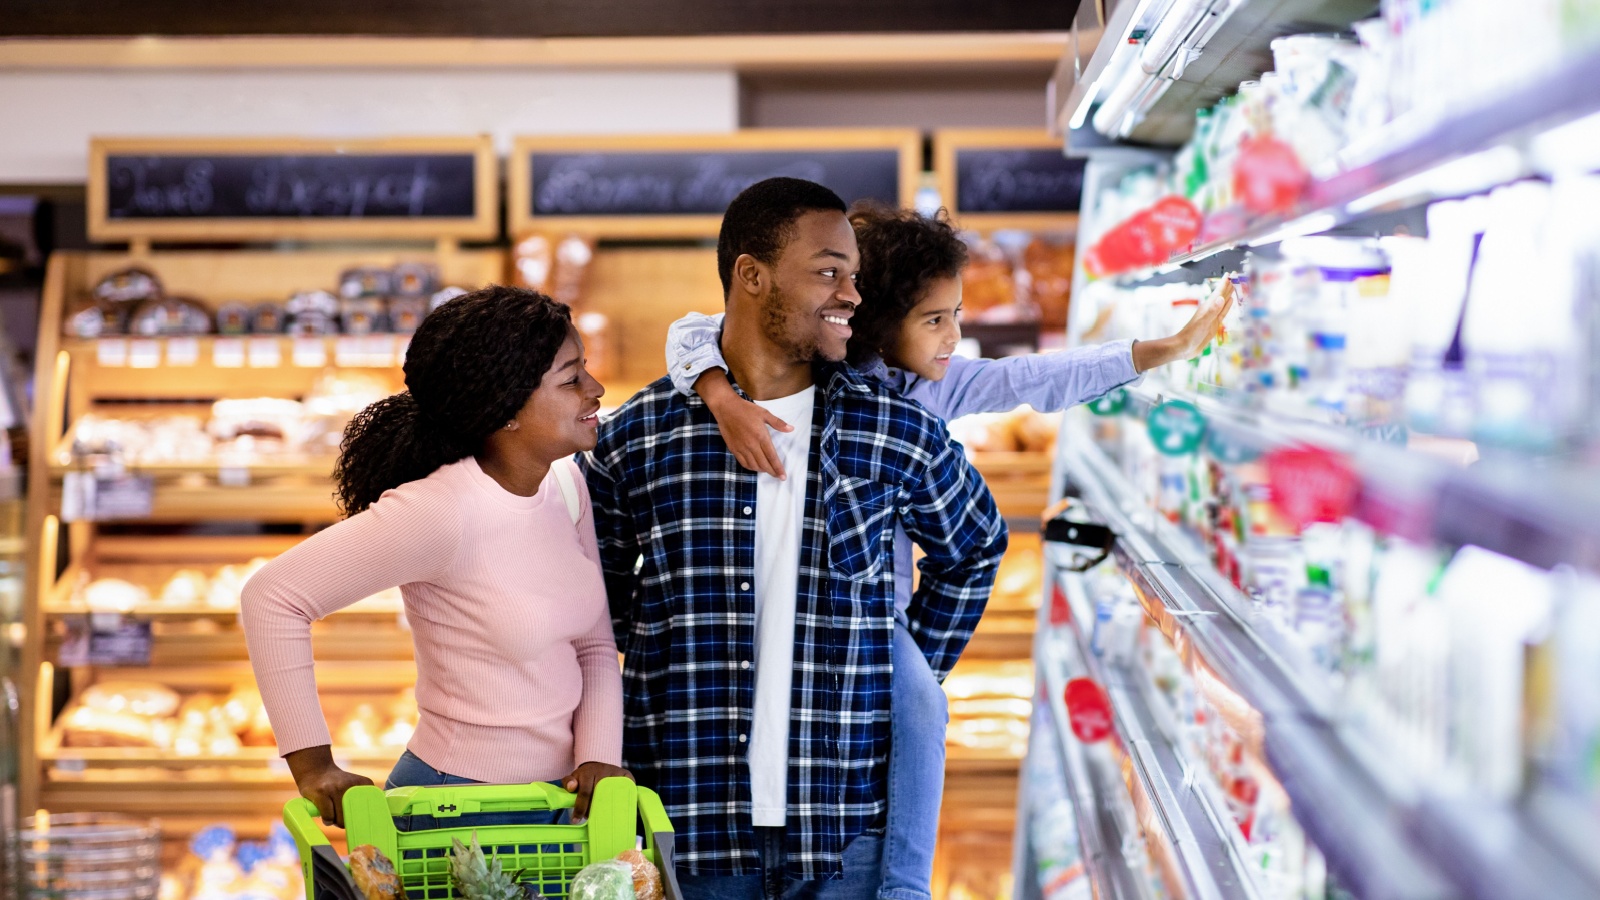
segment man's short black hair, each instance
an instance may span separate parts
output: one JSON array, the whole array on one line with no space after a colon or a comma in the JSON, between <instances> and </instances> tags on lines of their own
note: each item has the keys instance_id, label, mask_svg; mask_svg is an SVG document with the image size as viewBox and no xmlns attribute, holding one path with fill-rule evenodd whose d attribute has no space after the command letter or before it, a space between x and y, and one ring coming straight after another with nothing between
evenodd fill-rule
<instances>
[{"instance_id":1,"label":"man's short black hair","mask_svg":"<svg viewBox=\"0 0 1600 900\"><path fill-rule=\"evenodd\" d=\"M717 248L718 270L726 298L731 289L733 266L739 256L746 254L769 265L774 264L784 243L792 238L794 224L803 214L814 211L846 211L846 205L837 194L825 186L806 180L788 177L774 177L755 183L740 193L730 204L722 219Z\"/></svg>"}]
</instances>

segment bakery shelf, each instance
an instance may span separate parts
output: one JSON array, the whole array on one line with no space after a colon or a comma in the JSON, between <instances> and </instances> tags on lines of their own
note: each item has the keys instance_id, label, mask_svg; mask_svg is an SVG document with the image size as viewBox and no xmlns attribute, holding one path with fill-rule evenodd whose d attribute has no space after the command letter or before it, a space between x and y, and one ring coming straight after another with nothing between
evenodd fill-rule
<instances>
[{"instance_id":1,"label":"bakery shelf","mask_svg":"<svg viewBox=\"0 0 1600 900\"><path fill-rule=\"evenodd\" d=\"M1158 266L1119 276L1121 282L1136 283L1243 245L1271 244L1285 237L1316 233L1433 200L1479 191L1540 172L1541 163L1524 152L1482 167L1482 174L1458 169L1444 178L1443 167L1500 148L1527 149L1532 139L1545 132L1600 111L1600 95L1592 87L1600 81L1600 49L1589 49L1497 95L1485 97L1475 105L1396 121L1372 138L1347 148L1340 156L1341 172L1311 182L1298 204L1288 212L1251 216L1238 209L1212 213L1202 234L1220 232Z\"/></svg>"},{"instance_id":2,"label":"bakery shelf","mask_svg":"<svg viewBox=\"0 0 1600 900\"><path fill-rule=\"evenodd\" d=\"M1455 878L1461 890L1476 896L1576 896L1600 891L1600 883L1541 836L1532 815L1506 804L1457 799L1435 789L1428 781L1395 771L1359 730L1339 716L1331 684L1290 644L1249 613L1249 600L1209 565L1202 552L1174 526L1148 511L1113 465L1084 434L1060 462L1090 508L1118 533L1117 562L1162 630L1177 638L1190 668L1246 705L1259 722L1262 751L1293 801L1299 818L1342 880L1364 897L1440 897L1442 876ZM1482 861L1476 869L1494 869L1492 880L1459 865L1466 857Z\"/></svg>"}]
</instances>

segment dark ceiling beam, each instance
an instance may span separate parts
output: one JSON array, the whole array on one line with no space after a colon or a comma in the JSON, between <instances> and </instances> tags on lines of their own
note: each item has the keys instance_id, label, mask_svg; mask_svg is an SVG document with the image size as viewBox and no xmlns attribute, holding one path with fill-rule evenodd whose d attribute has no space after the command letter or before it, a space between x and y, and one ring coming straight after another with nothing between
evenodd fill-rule
<instances>
[{"instance_id":1,"label":"dark ceiling beam","mask_svg":"<svg viewBox=\"0 0 1600 900\"><path fill-rule=\"evenodd\" d=\"M254 3L207 0L50 0L43 2L0 0L0 37L352 35L435 37L561 38L574 37L672 37L702 35L1063 31L1069 29L1077 4L1072 0L805 0L447 0L266 0Z\"/></svg>"}]
</instances>

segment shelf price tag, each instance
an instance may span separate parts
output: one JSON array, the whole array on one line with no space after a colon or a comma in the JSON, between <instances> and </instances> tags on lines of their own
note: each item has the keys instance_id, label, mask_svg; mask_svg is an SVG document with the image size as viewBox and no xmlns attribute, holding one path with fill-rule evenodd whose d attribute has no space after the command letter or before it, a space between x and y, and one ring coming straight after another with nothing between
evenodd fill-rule
<instances>
[{"instance_id":1,"label":"shelf price tag","mask_svg":"<svg viewBox=\"0 0 1600 900\"><path fill-rule=\"evenodd\" d=\"M197 365L200 354L200 345L198 339L191 337L171 338L166 341L166 365L174 367L185 367Z\"/></svg>"},{"instance_id":2,"label":"shelf price tag","mask_svg":"<svg viewBox=\"0 0 1600 900\"><path fill-rule=\"evenodd\" d=\"M335 364L340 367L354 367L362 365L363 346L360 337L342 336L335 339Z\"/></svg>"},{"instance_id":3,"label":"shelf price tag","mask_svg":"<svg viewBox=\"0 0 1600 900\"><path fill-rule=\"evenodd\" d=\"M232 338L219 338L214 341L213 348L213 366L220 368L241 368L245 365L246 355L245 344L242 339Z\"/></svg>"},{"instance_id":4,"label":"shelf price tag","mask_svg":"<svg viewBox=\"0 0 1600 900\"><path fill-rule=\"evenodd\" d=\"M255 368L275 368L281 365L282 360L280 343L278 337L260 337L248 339L248 358L249 366Z\"/></svg>"},{"instance_id":5,"label":"shelf price tag","mask_svg":"<svg viewBox=\"0 0 1600 900\"><path fill-rule=\"evenodd\" d=\"M395 339L393 335L369 335L364 340L363 357L365 366L373 367L392 367L395 363Z\"/></svg>"},{"instance_id":6,"label":"shelf price tag","mask_svg":"<svg viewBox=\"0 0 1600 900\"><path fill-rule=\"evenodd\" d=\"M74 471L66 473L63 478L61 514L62 521L129 519L147 518L153 510L154 481L152 477L126 474L117 468L109 468L99 472Z\"/></svg>"},{"instance_id":7,"label":"shelf price tag","mask_svg":"<svg viewBox=\"0 0 1600 900\"><path fill-rule=\"evenodd\" d=\"M1113 731L1113 718L1110 700L1103 688L1095 681L1085 676L1069 680L1066 686L1064 699L1071 729L1076 737L1085 743L1093 743L1106 739Z\"/></svg>"},{"instance_id":8,"label":"shelf price tag","mask_svg":"<svg viewBox=\"0 0 1600 900\"><path fill-rule=\"evenodd\" d=\"M298 337L293 339L292 352L293 364L298 367L313 368L321 368L327 364L327 354L326 341L320 337Z\"/></svg>"},{"instance_id":9,"label":"shelf price tag","mask_svg":"<svg viewBox=\"0 0 1600 900\"><path fill-rule=\"evenodd\" d=\"M96 356L98 365L102 367L121 367L127 365L128 359L128 343L126 339L120 338L104 338L97 341L96 348Z\"/></svg>"},{"instance_id":10,"label":"shelf price tag","mask_svg":"<svg viewBox=\"0 0 1600 900\"><path fill-rule=\"evenodd\" d=\"M1197 407L1187 401L1171 400L1156 405L1149 414L1147 424L1151 440L1160 453L1170 456L1183 456L1195 453L1199 447L1206 430L1205 421Z\"/></svg>"},{"instance_id":11,"label":"shelf price tag","mask_svg":"<svg viewBox=\"0 0 1600 900\"><path fill-rule=\"evenodd\" d=\"M156 368L160 366L162 357L161 341L152 339L137 339L129 342L127 359L129 367L136 368Z\"/></svg>"},{"instance_id":12,"label":"shelf price tag","mask_svg":"<svg viewBox=\"0 0 1600 900\"><path fill-rule=\"evenodd\" d=\"M247 487L251 482L251 474L249 466L245 464L225 464L219 466L217 472L217 481L220 486L229 487Z\"/></svg>"},{"instance_id":13,"label":"shelf price tag","mask_svg":"<svg viewBox=\"0 0 1600 900\"><path fill-rule=\"evenodd\" d=\"M1099 416L1112 416L1122 413L1127 406L1128 396L1126 391L1122 388L1116 388L1089 402L1088 407L1093 414Z\"/></svg>"},{"instance_id":14,"label":"shelf price tag","mask_svg":"<svg viewBox=\"0 0 1600 900\"><path fill-rule=\"evenodd\" d=\"M59 652L58 660L61 666L146 666L150 664L151 642L151 623L147 620L139 620L117 613L99 613L65 619L66 633Z\"/></svg>"}]
</instances>

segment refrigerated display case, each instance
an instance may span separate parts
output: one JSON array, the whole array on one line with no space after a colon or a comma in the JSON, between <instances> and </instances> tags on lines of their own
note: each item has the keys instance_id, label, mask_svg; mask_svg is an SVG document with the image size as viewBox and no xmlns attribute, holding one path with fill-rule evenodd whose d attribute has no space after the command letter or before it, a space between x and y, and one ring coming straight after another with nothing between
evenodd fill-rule
<instances>
[{"instance_id":1,"label":"refrigerated display case","mask_svg":"<svg viewBox=\"0 0 1600 900\"><path fill-rule=\"evenodd\" d=\"M1070 343L1160 334L1229 281L1238 301L1199 360L1169 366L1064 418L1051 495L1072 502L1046 533L1046 576L1036 657L1085 870L1098 896L1395 897L1593 896L1600 892L1600 677L1600 557L1592 510L1599 507L1599 226L1593 212L1600 167L1600 66L1593 3L1558 3L1510 23L1484 3L1246 3L1120 3L1076 83L1057 86L1068 151L1089 156ZM1098 686L1107 704L1105 735L1076 733L1072 679ZM1116 536L1106 561L1081 573L1071 523L1107 525ZM1337 34L1282 41L1309 21ZM1321 145L1303 140L1315 116Z\"/></svg>"}]
</instances>

